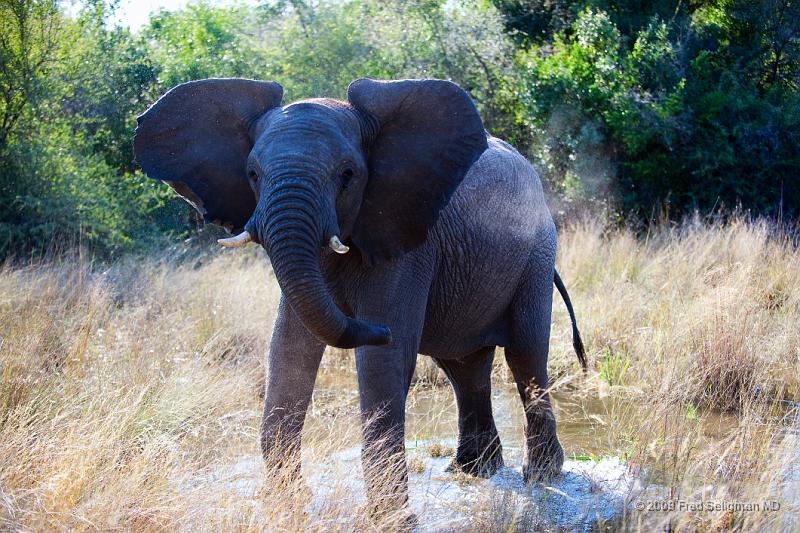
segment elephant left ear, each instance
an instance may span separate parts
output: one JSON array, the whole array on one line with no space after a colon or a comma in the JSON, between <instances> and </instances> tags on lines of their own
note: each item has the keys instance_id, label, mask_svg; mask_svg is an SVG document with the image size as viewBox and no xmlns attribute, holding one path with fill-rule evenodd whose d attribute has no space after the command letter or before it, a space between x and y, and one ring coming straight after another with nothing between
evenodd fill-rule
<instances>
[{"instance_id":1,"label":"elephant left ear","mask_svg":"<svg viewBox=\"0 0 800 533\"><path fill-rule=\"evenodd\" d=\"M167 183L199 212L206 222L220 225L234 233L240 232L255 209L256 199L246 176L246 162L254 141L251 137L250 128L263 114L280 105L283 91L279 84L266 81L221 78L191 81L174 87L137 118L138 125L134 136L134 156L147 176Z\"/></svg>"},{"instance_id":2,"label":"elephant left ear","mask_svg":"<svg viewBox=\"0 0 800 533\"><path fill-rule=\"evenodd\" d=\"M487 147L487 136L480 117L470 96L456 84L442 80L416 80L382 81L362 79L350 83L347 93L348 101L371 121L377 121L378 131L367 147L369 176L360 210L353 229L352 239L361 252L365 262L370 265L397 257L423 243L440 213L469 169Z\"/></svg>"}]
</instances>

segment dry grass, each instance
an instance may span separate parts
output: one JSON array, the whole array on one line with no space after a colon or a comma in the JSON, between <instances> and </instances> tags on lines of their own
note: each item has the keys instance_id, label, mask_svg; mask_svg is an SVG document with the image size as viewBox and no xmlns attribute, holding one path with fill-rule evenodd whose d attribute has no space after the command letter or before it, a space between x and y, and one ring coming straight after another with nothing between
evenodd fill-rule
<instances>
[{"instance_id":1,"label":"dry grass","mask_svg":"<svg viewBox=\"0 0 800 533\"><path fill-rule=\"evenodd\" d=\"M308 495L302 484L267 471L260 486L247 491L219 480L219 469L257 453L263 358L278 297L277 287L261 252L213 253L189 261L128 258L106 268L73 258L0 270L0 494L0 528L25 530L100 529L151 530L360 530L375 527L366 510L351 503L356 497L351 486L334 484L328 497L307 514ZM571 227L561 232L559 269L571 293L590 356L591 373L581 376L572 354L567 315L556 301L550 368L560 391L578 398L605 396L625 399L625 407L608 413L602 422L609 437L608 453L626 454L632 467L650 471L663 496L693 500L782 501L779 513L633 513L621 525L632 530L662 527L714 530L719 527L785 530L800 497L781 483L786 464L798 458L779 428L784 411L779 400L797 399L800 392L800 254L764 224L736 222L723 228L692 225L655 231L644 241L625 231L604 232L595 222ZM341 416L356 420L357 400L352 390L329 388L315 397L305 440L319 457L332 452L335 444L358 442L357 424L334 424ZM515 516L502 501L485 501L475 528L513 530L532 524L532 518ZM437 369L426 361L414 389L443 383ZM328 353L325 365L353 369L350 353ZM729 413L713 436L708 428L719 410ZM498 357L498 380L506 376Z\"/></svg>"},{"instance_id":2,"label":"dry grass","mask_svg":"<svg viewBox=\"0 0 800 533\"><path fill-rule=\"evenodd\" d=\"M737 221L725 226L707 226L697 223L654 231L644 242L625 231L606 234L592 222L572 228L561 235L559 268L572 292L584 335L589 343L594 374L564 386L576 393L610 395L633 399L635 403L609 416L609 434L617 436L616 451L629 457L632 465L653 470L652 482L663 487L654 493L657 498L698 502L761 502L772 499L782 502L781 512L649 512L628 517L625 529L712 530L722 524L747 530L789 530L788 520L797 512L800 494L783 482L792 463L798 460L797 439L786 435L783 425L800 390L800 255L785 236L776 236L768 224ZM566 338L555 343L554 366L566 369L574 367ZM559 313L553 336L568 332L565 313Z\"/></svg>"}]
</instances>

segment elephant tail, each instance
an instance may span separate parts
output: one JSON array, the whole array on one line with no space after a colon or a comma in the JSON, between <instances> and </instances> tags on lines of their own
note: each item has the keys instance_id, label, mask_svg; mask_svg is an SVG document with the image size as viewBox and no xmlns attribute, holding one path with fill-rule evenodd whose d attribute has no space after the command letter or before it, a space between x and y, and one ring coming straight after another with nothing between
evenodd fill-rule
<instances>
[{"instance_id":1,"label":"elephant tail","mask_svg":"<svg viewBox=\"0 0 800 533\"><path fill-rule=\"evenodd\" d=\"M573 342L573 346L579 361L584 371L587 371L587 365L585 352L582 340L578 329L572 304L566 288L557 271L554 270L554 282L567 308L572 324Z\"/></svg>"}]
</instances>

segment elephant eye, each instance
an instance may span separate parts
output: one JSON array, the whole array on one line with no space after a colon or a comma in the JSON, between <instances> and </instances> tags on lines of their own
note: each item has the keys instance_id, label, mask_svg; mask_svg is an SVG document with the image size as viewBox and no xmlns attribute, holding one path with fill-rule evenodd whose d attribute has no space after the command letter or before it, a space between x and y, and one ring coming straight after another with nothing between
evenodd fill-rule
<instances>
[{"instance_id":1,"label":"elephant eye","mask_svg":"<svg viewBox=\"0 0 800 533\"><path fill-rule=\"evenodd\" d=\"M251 183L253 184L257 183L258 179L258 174L252 169L248 171L248 177Z\"/></svg>"},{"instance_id":2,"label":"elephant eye","mask_svg":"<svg viewBox=\"0 0 800 533\"><path fill-rule=\"evenodd\" d=\"M354 176L354 171L348 167L343 169L340 173L340 180L342 188L346 189Z\"/></svg>"}]
</instances>

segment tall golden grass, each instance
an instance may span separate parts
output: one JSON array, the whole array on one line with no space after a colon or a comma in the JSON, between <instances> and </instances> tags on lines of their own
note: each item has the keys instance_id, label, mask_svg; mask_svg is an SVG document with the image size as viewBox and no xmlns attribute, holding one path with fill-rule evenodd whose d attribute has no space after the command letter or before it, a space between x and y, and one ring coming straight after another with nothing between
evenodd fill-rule
<instances>
[{"instance_id":1,"label":"tall golden grass","mask_svg":"<svg viewBox=\"0 0 800 533\"><path fill-rule=\"evenodd\" d=\"M264 254L254 249L240 254L210 250L189 259L128 257L107 266L67 255L44 261L2 266L0 278L0 528L19 530L108 529L143 530L367 530L377 527L348 484L338 485L308 514L309 495L302 481L287 479L278 472L262 472L258 486L244 490L234 482L220 482L219 470L257 453L264 360L279 292ZM780 512L637 512L633 510L616 526L635 531L661 527L695 530L787 530L798 510L798 487L783 482L787 464L797 460L796 442L782 432L787 402L800 394L800 252L766 223L735 221L723 226L697 223L653 229L645 239L589 221L566 228L560 234L558 267L571 293L590 358L591 372L581 375L572 352L568 318L559 300L555 302L550 367L555 389L579 398L610 397L622 400L599 421L610 435L607 453L624 456L632 467L649 473L657 497L734 501L776 499L782 503ZM304 439L307 454L322 458L342 442L358 443L358 424L334 425L336 417L358 417L352 390L316 398ZM516 530L531 524L496 497L475 507L475 530ZM421 357L415 389L446 383L425 357ZM352 369L352 355L332 350L322 364ZM726 413L715 432L708 429L720 413ZM507 380L498 357L496 380ZM391 517L379 527L392 529Z\"/></svg>"}]
</instances>

